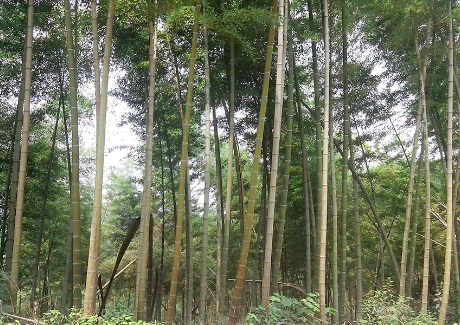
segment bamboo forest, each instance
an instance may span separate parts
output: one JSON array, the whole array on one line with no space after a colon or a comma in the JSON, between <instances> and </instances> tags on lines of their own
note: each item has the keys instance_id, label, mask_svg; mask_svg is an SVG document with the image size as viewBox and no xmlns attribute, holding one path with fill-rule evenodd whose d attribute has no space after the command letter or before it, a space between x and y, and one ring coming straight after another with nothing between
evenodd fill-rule
<instances>
[{"instance_id":1,"label":"bamboo forest","mask_svg":"<svg viewBox=\"0 0 460 325\"><path fill-rule=\"evenodd\" d=\"M69 0L0 0L0 324L134 324L363 325L367 324L400 325L460 324L460 215L455 208L460 192L460 87L458 62L460 37L460 1L452 0Z\"/></svg>"}]
</instances>

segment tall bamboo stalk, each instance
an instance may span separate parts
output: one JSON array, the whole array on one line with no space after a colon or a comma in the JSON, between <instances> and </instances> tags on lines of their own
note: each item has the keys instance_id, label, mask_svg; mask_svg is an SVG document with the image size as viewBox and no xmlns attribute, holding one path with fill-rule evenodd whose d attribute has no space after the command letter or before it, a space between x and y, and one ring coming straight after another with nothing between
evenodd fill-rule
<instances>
[{"instance_id":1,"label":"tall bamboo stalk","mask_svg":"<svg viewBox=\"0 0 460 325\"><path fill-rule=\"evenodd\" d=\"M224 273L222 269L223 259L222 244L223 240L222 236L224 216L223 201L222 174L222 168L220 150L220 142L218 133L217 114L215 105L212 106L213 120L213 132L215 145L214 146L215 150L216 184L216 218L217 226L216 233L217 231L216 240L216 296L217 294L216 305L217 321L220 321L219 316L219 312L224 313L227 309L227 288L226 271L224 280Z\"/></svg>"},{"instance_id":2,"label":"tall bamboo stalk","mask_svg":"<svg viewBox=\"0 0 460 325\"><path fill-rule=\"evenodd\" d=\"M348 202L348 175L349 149L349 142L351 137L350 118L350 109L348 83L348 44L347 27L348 23L347 0L342 0L341 6L342 14L342 28L341 32L342 36L342 67L343 73L342 77L343 83L343 145L342 172L342 183L341 206L340 233L340 269L338 307L337 311L338 315L339 324L343 324L345 317L345 303L347 272L347 224Z\"/></svg>"},{"instance_id":3,"label":"tall bamboo stalk","mask_svg":"<svg viewBox=\"0 0 460 325\"><path fill-rule=\"evenodd\" d=\"M61 107L61 103L59 99L59 104L57 108L56 113L55 122L51 142L51 147L46 173L45 181L44 185L42 202L40 216L39 227L37 235L37 240L35 250L35 257L32 272L32 286L30 300L29 304L32 311L36 300L37 292L37 287L39 274L40 258L41 257L43 240L45 221L45 216L47 212L47 206L49 193L49 189L51 182L51 175L53 163L56 144L56 137L58 129L59 122L59 118Z\"/></svg>"},{"instance_id":4,"label":"tall bamboo stalk","mask_svg":"<svg viewBox=\"0 0 460 325\"><path fill-rule=\"evenodd\" d=\"M425 230L424 237L425 241L424 246L423 272L422 289L422 302L421 311L427 314L428 310L429 271L431 240L431 195L430 191L431 187L430 180L430 160L429 155L428 132L427 108L426 104L422 104L423 108L423 144L424 148L425 176L425 224ZM424 102L424 91L422 91L422 102ZM421 87L425 85L422 83Z\"/></svg>"},{"instance_id":5,"label":"tall bamboo stalk","mask_svg":"<svg viewBox=\"0 0 460 325\"><path fill-rule=\"evenodd\" d=\"M416 125L413 140L413 147L410 165L410 171L408 193L406 208L405 229L404 227L402 252L401 263L401 273L399 291L400 296L405 296L407 279L407 269L408 247L410 229L410 225L412 209L412 205L414 186L414 182L416 166L416 160L418 148L418 142L420 131L420 124L422 111L426 108L425 91L425 80L428 56L427 54L422 58L420 53L418 41L416 33L414 33L414 43L416 52L419 62L420 97L419 106L416 118ZM429 44L429 38L431 34L431 20L430 18L427 25L426 40L426 44Z\"/></svg>"},{"instance_id":6,"label":"tall bamboo stalk","mask_svg":"<svg viewBox=\"0 0 460 325\"><path fill-rule=\"evenodd\" d=\"M21 137L23 121L24 98L25 94L25 76L26 70L25 66L26 62L27 42L24 40L24 46L22 62L21 82L16 110L16 116L14 128L14 134L12 138L11 145L10 165L9 178L7 182L7 186L8 192L5 198L5 202L8 202L8 209L4 209L4 214L3 218L1 255L2 263L6 272L11 272L11 262L13 246L14 229L15 217L15 212L17 196L18 178L21 143ZM3 264L3 257L5 254L5 264Z\"/></svg>"},{"instance_id":7,"label":"tall bamboo stalk","mask_svg":"<svg viewBox=\"0 0 460 325\"><path fill-rule=\"evenodd\" d=\"M315 245L311 245L316 237L316 232L315 227L313 227L315 219L314 206L312 195L309 171L309 164L307 154L307 147L305 139L304 122L302 111L301 95L297 72L295 68L295 64L293 64L293 71L295 84L296 96L298 126L302 155L303 190L305 215L305 245L306 251L305 253L306 263L305 267L306 271L306 275L305 286L307 293L311 293L313 285L312 280L313 258L316 254Z\"/></svg>"},{"instance_id":8,"label":"tall bamboo stalk","mask_svg":"<svg viewBox=\"0 0 460 325\"><path fill-rule=\"evenodd\" d=\"M113 19L116 0L109 0L106 28L105 46L104 53L104 62L102 74L102 82L100 94L101 99L96 141L97 141L96 166L95 186L93 202L89 251L84 304L84 315L89 316L95 314L96 310L96 302L97 280L99 269L100 236L101 220L102 198L103 172L105 141L106 113L107 107L108 79L112 42Z\"/></svg>"},{"instance_id":9,"label":"tall bamboo stalk","mask_svg":"<svg viewBox=\"0 0 460 325\"><path fill-rule=\"evenodd\" d=\"M407 277L406 293L406 297L412 297L412 292L414 272L414 267L416 255L417 241L416 239L419 220L421 181L424 168L423 163L424 147L422 146L419 157L418 172L416 184L415 193L414 212L412 217L411 228L410 248L409 255Z\"/></svg>"},{"instance_id":10,"label":"tall bamboo stalk","mask_svg":"<svg viewBox=\"0 0 460 325\"><path fill-rule=\"evenodd\" d=\"M100 70L99 47L98 25L97 18L98 17L97 10L97 0L91 0L91 18L92 34L93 56L94 83L95 93L96 122L96 133L97 135L99 124L99 119L100 103L101 99L100 94Z\"/></svg>"},{"instance_id":11,"label":"tall bamboo stalk","mask_svg":"<svg viewBox=\"0 0 460 325\"><path fill-rule=\"evenodd\" d=\"M329 125L330 121L329 110L329 59L330 52L329 35L329 25L328 0L324 0L324 31L325 53L325 67L324 76L325 80L324 95L324 119L322 153L322 179L321 186L322 190L321 203L320 241L319 258L319 287L320 309L320 318L322 322L326 323L327 320L326 315L326 260L327 224L328 174L328 159L329 137Z\"/></svg>"},{"instance_id":12,"label":"tall bamboo stalk","mask_svg":"<svg viewBox=\"0 0 460 325\"><path fill-rule=\"evenodd\" d=\"M153 17L153 1L148 1L149 13L148 27L149 33L149 77L148 100L148 106L146 132L146 149L144 175L144 181L143 196L141 212L141 218L139 230L139 241L136 280L136 293L135 306L137 320L146 320L147 312L146 305L147 289L147 266L149 258L149 237L152 191L152 170L153 148L153 131L154 125L155 103L156 56L157 56L157 38L156 17Z\"/></svg>"},{"instance_id":13,"label":"tall bamboo stalk","mask_svg":"<svg viewBox=\"0 0 460 325\"><path fill-rule=\"evenodd\" d=\"M20 157L18 177L18 182L14 231L14 235L12 255L11 266L11 271L10 294L12 306L16 308L18 290L19 262L21 242L22 225L22 221L24 205L24 194L26 175L28 147L30 123L31 79L32 81L32 58L33 36L34 0L28 0L27 15L26 49L25 62L25 77L23 123L22 134L21 152Z\"/></svg>"},{"instance_id":14,"label":"tall bamboo stalk","mask_svg":"<svg viewBox=\"0 0 460 325\"><path fill-rule=\"evenodd\" d=\"M186 195L186 215L185 213L186 221L186 226L185 230L186 234L186 270L185 293L185 324L190 325L192 321L193 299L193 290L194 268L193 257L194 253L193 240L193 223L192 204L190 178L190 166L187 166L186 175L186 187L185 191Z\"/></svg>"},{"instance_id":15,"label":"tall bamboo stalk","mask_svg":"<svg viewBox=\"0 0 460 325\"><path fill-rule=\"evenodd\" d=\"M61 313L66 313L69 308L69 303L73 301L73 290L69 290L72 284L72 267L73 253L72 249L73 245L73 239L72 232L73 220L70 214L68 221L69 222L68 227L67 238L66 257L63 281L60 309ZM72 172L71 161L71 153L69 137L67 116L64 104L64 99L63 78L60 66L58 66L59 72L59 87L60 95L59 100L62 111L66 150L66 158L68 177L69 191L71 188L71 176Z\"/></svg>"},{"instance_id":16,"label":"tall bamboo stalk","mask_svg":"<svg viewBox=\"0 0 460 325\"><path fill-rule=\"evenodd\" d=\"M322 153L321 149L322 141L321 139L322 135L322 128L321 111L322 109L320 101L320 90L319 77L318 60L317 41L313 38L311 39L312 55L313 83L314 89L314 100L315 108L314 112L315 120L315 138L316 166L317 164L316 173L317 173L316 206L315 215L311 217L315 219L315 232L314 237L319 239L319 228L322 199L321 187L322 177ZM313 247L315 260L317 264L316 267L313 267L315 281L313 282L316 287L319 282L318 273L319 251L319 244L317 244L317 240L313 240ZM311 31L318 31L315 25L312 1L311 0L307 0L307 4L309 19L309 26ZM317 223L319 227L316 227Z\"/></svg>"},{"instance_id":17,"label":"tall bamboo stalk","mask_svg":"<svg viewBox=\"0 0 460 325\"><path fill-rule=\"evenodd\" d=\"M82 277L81 254L81 238L80 215L80 195L79 172L79 148L78 125L77 85L77 70L75 54L75 48L71 18L70 7L70 0L64 0L65 12L66 29L67 43L67 50L69 66L70 88L71 119L72 157L71 190L70 192L71 198L72 232L72 245L73 249L72 256L72 268L73 306L79 310L81 307L81 293Z\"/></svg>"},{"instance_id":18,"label":"tall bamboo stalk","mask_svg":"<svg viewBox=\"0 0 460 325\"><path fill-rule=\"evenodd\" d=\"M227 175L225 211L223 230L222 258L220 283L223 285L227 283L228 261L229 252L230 234L231 212L233 169L233 149L235 139L234 130L234 115L235 83L234 48L234 43L232 40L230 43L230 87L228 123L229 123L229 137L228 152ZM225 289L221 291L221 301L224 302L227 294Z\"/></svg>"},{"instance_id":19,"label":"tall bamboo stalk","mask_svg":"<svg viewBox=\"0 0 460 325\"><path fill-rule=\"evenodd\" d=\"M291 29L289 27L289 2L285 1L285 13L287 36L285 43L287 42L287 49L289 54L288 59L289 63L288 78L288 94L286 120L286 125L285 154L283 175L279 217L277 227L277 233L274 251L272 276L271 285L271 289L272 293L277 291L281 265L281 258L284 239L285 219L287 204L290 171L291 163L292 141L293 117L294 95L294 75L295 63ZM308 202L308 199L304 201Z\"/></svg>"},{"instance_id":20,"label":"tall bamboo stalk","mask_svg":"<svg viewBox=\"0 0 460 325\"><path fill-rule=\"evenodd\" d=\"M284 8L284 0L278 0L278 14L282 18L278 27L277 50L277 68L276 79L275 102L274 120L272 140L272 152L270 173L269 194L266 223L265 242L263 270L262 285L262 293L261 306L267 309L269 301L271 282L271 276L272 258L275 212L279 158L279 152L281 133L281 124L283 105L285 73L286 43L286 16Z\"/></svg>"},{"instance_id":21,"label":"tall bamboo stalk","mask_svg":"<svg viewBox=\"0 0 460 325\"><path fill-rule=\"evenodd\" d=\"M270 76L275 29L273 22L270 27L267 45L263 84L256 139L256 143L254 155L248 206L247 212L245 216L243 238L236 278L232 301L232 306L230 311L229 322L233 325L237 323L240 317L241 301L247 268L247 261L248 257L253 225L255 205L258 183L263 133L264 135L265 116L268 99L268 92ZM273 11L277 12L277 0L272 0Z\"/></svg>"},{"instance_id":22,"label":"tall bamboo stalk","mask_svg":"<svg viewBox=\"0 0 460 325\"><path fill-rule=\"evenodd\" d=\"M449 35L448 58L448 79L447 128L446 176L446 188L447 202L446 221L447 225L446 230L446 239L445 254L444 271L443 290L438 320L438 325L443 325L445 324L449 298L452 251L452 246L453 242L452 238L453 222L452 181L452 163L453 115L453 79L454 71L453 62L454 44L452 18L452 5L451 0L448 0L448 31Z\"/></svg>"},{"instance_id":23,"label":"tall bamboo stalk","mask_svg":"<svg viewBox=\"0 0 460 325\"><path fill-rule=\"evenodd\" d=\"M211 124L210 101L210 84L208 36L208 30L204 26L203 33L205 56L205 126L205 148L204 171L204 181L205 183L203 205L204 203L203 214L203 227L202 234L201 257L200 284L200 294L199 315L202 321L206 321L206 305L207 283L208 239L209 217L209 213L210 185L211 181L210 176L210 157L211 151L210 130Z\"/></svg>"},{"instance_id":24,"label":"tall bamboo stalk","mask_svg":"<svg viewBox=\"0 0 460 325\"><path fill-rule=\"evenodd\" d=\"M361 219L359 203L358 188L357 180L353 178L353 202L355 233L355 239L356 261L356 299L355 320L359 322L362 318L362 307L363 295L362 256L361 233ZM349 164L354 165L354 154L352 142L350 142L350 159Z\"/></svg>"},{"instance_id":25,"label":"tall bamboo stalk","mask_svg":"<svg viewBox=\"0 0 460 325\"><path fill-rule=\"evenodd\" d=\"M181 245L183 222L185 211L185 200L186 172L188 164L188 144L191 112L193 96L193 86L195 74L195 67L197 47L197 42L199 27L199 16L201 12L201 0L197 0L195 11L195 15L189 68L187 97L185 107L185 111L183 123L181 159L179 179L178 204L177 209L177 217L175 234L174 253L168 304L168 308L166 318L166 324L170 325L174 319L176 300L179 272L179 268Z\"/></svg>"},{"instance_id":26,"label":"tall bamboo stalk","mask_svg":"<svg viewBox=\"0 0 460 325\"><path fill-rule=\"evenodd\" d=\"M333 316L333 324L339 325L339 282L338 259L338 214L337 191L337 185L335 161L334 143L333 135L333 131L332 120L329 129L329 147L330 155L329 153L330 165L331 190L332 224L332 302L333 308L338 311ZM329 110L330 112L330 116L332 116L332 108L330 104Z\"/></svg>"}]
</instances>

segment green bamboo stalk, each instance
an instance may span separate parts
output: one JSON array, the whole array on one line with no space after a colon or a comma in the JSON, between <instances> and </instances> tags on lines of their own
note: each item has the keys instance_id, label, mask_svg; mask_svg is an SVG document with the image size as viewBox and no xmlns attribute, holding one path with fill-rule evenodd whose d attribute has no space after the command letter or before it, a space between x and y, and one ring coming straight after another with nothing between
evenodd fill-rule
<instances>
[{"instance_id":1,"label":"green bamboo stalk","mask_svg":"<svg viewBox=\"0 0 460 325\"><path fill-rule=\"evenodd\" d=\"M320 231L319 268L319 287L320 309L320 318L323 323L326 323L327 319L326 312L326 252L327 234L328 182L328 166L329 132L330 117L329 110L329 102L330 98L329 87L329 57L330 53L329 34L329 25L328 0L324 0L324 32L325 54L325 67L324 76L325 80L324 97L324 118L322 153L322 179L321 183L322 193L321 198Z\"/></svg>"},{"instance_id":2,"label":"green bamboo stalk","mask_svg":"<svg viewBox=\"0 0 460 325\"><path fill-rule=\"evenodd\" d=\"M203 227L202 234L201 257L200 284L200 294L199 315L202 321L206 321L206 305L207 283L208 239L209 217L209 207L210 185L211 181L210 176L210 157L211 151L210 130L211 124L210 101L210 81L208 45L208 31L205 26L203 32L205 56L205 137L205 148L204 171L204 178L205 186L204 190Z\"/></svg>"},{"instance_id":3,"label":"green bamboo stalk","mask_svg":"<svg viewBox=\"0 0 460 325\"><path fill-rule=\"evenodd\" d=\"M233 151L235 134L234 136L234 115L235 83L234 48L234 42L230 41L230 85L229 108L228 120L229 124L229 132L228 157L226 193L225 212L223 231L223 238L221 268L221 278L220 283L223 285L227 283L228 261L229 251L230 233L231 211L232 190L233 172ZM221 291L221 301L224 302L226 295L226 289Z\"/></svg>"},{"instance_id":4,"label":"green bamboo stalk","mask_svg":"<svg viewBox=\"0 0 460 325\"><path fill-rule=\"evenodd\" d=\"M240 315L241 301L247 268L247 261L248 257L253 225L255 205L258 184L262 142L264 132L265 116L268 99L268 92L270 76L275 28L273 22L270 27L267 45L265 66L261 101L261 105L259 113L258 126L256 140L249 197L248 202L248 208L245 217L243 238L233 295L229 319L230 324L234 325L238 322ZM277 1L273 0L273 12L277 12Z\"/></svg>"},{"instance_id":5,"label":"green bamboo stalk","mask_svg":"<svg viewBox=\"0 0 460 325\"><path fill-rule=\"evenodd\" d=\"M157 52L157 37L156 18L151 16L153 13L153 4L150 0L148 3L149 11L149 19L148 23L149 37L149 77L148 100L148 106L146 132L146 150L144 176L144 183L140 225L139 230L139 237L138 256L136 278L136 296L135 300L136 320L146 320L147 314L146 303L147 291L146 293L147 283L147 266L149 257L148 252L152 191L152 170L153 148L153 136L155 105L155 97L156 60Z\"/></svg>"},{"instance_id":6,"label":"green bamboo stalk","mask_svg":"<svg viewBox=\"0 0 460 325\"><path fill-rule=\"evenodd\" d=\"M262 284L262 293L261 306L267 309L269 301L271 282L272 255L274 230L275 212L279 158L279 153L283 104L285 75L286 43L286 16L284 8L284 0L279 0L278 5L278 13L282 20L278 27L277 60L276 88L275 93L275 101L274 122L272 140L272 152L270 173L269 194L266 224L264 258Z\"/></svg>"},{"instance_id":7,"label":"green bamboo stalk","mask_svg":"<svg viewBox=\"0 0 460 325\"><path fill-rule=\"evenodd\" d=\"M92 212L91 227L89 251L84 304L84 316L90 316L96 314L96 303L97 281L99 270L100 236L101 220L102 198L103 173L105 141L106 118L108 87L108 82L110 59L112 44L113 19L116 0L109 0L107 19L104 58L104 62L102 74L101 97L99 117L96 141L97 139L96 167L95 186ZM75 231L72 236L76 237Z\"/></svg>"},{"instance_id":8,"label":"green bamboo stalk","mask_svg":"<svg viewBox=\"0 0 460 325\"><path fill-rule=\"evenodd\" d=\"M28 0L27 22L25 64L25 86L23 119L22 138L18 177L18 182L14 231L14 235L12 255L11 266L11 271L10 294L12 305L16 309L18 289L19 265L20 250L21 244L22 222L24 203L24 194L26 175L28 147L30 123L30 108L31 90L32 68L33 27L34 5L34 0Z\"/></svg>"},{"instance_id":9,"label":"green bamboo stalk","mask_svg":"<svg viewBox=\"0 0 460 325\"><path fill-rule=\"evenodd\" d=\"M357 180L353 178L353 198L354 214L355 236L356 263L356 299L355 320L359 322L362 318L362 305L363 297L362 256L361 233L361 221L359 201ZM354 167L354 152L352 142L350 142L350 155L349 164L352 164Z\"/></svg>"},{"instance_id":10,"label":"green bamboo stalk","mask_svg":"<svg viewBox=\"0 0 460 325\"><path fill-rule=\"evenodd\" d=\"M399 292L400 296L405 296L407 280L407 269L408 247L412 206L416 165L416 158L418 147L418 142L420 131L420 124L422 111L424 111L426 107L425 92L425 80L428 56L426 54L422 60L416 33L414 33L414 43L417 56L420 63L419 67L420 97L419 106L416 118L416 126L413 141L413 147L410 165L410 173L408 193L406 208L405 226L403 236L403 245L402 249L401 266L400 290ZM426 44L429 44L429 38L431 34L431 20L430 18L427 25L426 40ZM411 26L415 30L415 26Z\"/></svg>"},{"instance_id":11,"label":"green bamboo stalk","mask_svg":"<svg viewBox=\"0 0 460 325\"><path fill-rule=\"evenodd\" d=\"M350 119L350 109L348 83L348 44L347 27L348 21L347 4L347 0L342 0L341 8L342 10L342 44L343 96L343 109L344 113L343 122L343 126L344 130L343 135L343 147L342 170L342 183L340 233L340 269L338 307L337 311L339 324L343 324L345 317L345 309L347 269L347 224L348 202L348 175L349 149L349 141L351 136Z\"/></svg>"},{"instance_id":12,"label":"green bamboo stalk","mask_svg":"<svg viewBox=\"0 0 460 325\"><path fill-rule=\"evenodd\" d=\"M27 43L25 40L24 45L22 64L21 81L16 112L16 116L14 128L14 132L11 143L10 164L10 169L8 175L9 179L7 181L7 192L5 198L5 202L8 202L8 209L4 209L4 214L2 222L2 242L0 254L1 264L4 265L5 272L11 272L11 263L14 231L10 231L14 228L15 209L16 205L19 167L21 140L21 136L23 121L23 114L25 90L25 63L27 48ZM3 257L5 254L5 264L3 264ZM7 229L11 230L6 233Z\"/></svg>"},{"instance_id":13,"label":"green bamboo stalk","mask_svg":"<svg viewBox=\"0 0 460 325\"><path fill-rule=\"evenodd\" d=\"M195 15L189 69L187 94L183 124L183 134L179 180L177 215L174 249L173 262L167 312L165 324L170 325L174 319L176 300L179 272L179 268L181 245L183 222L185 211L185 200L186 172L188 164L188 145L190 124L193 95L193 86L195 75L195 67L197 47L197 41L199 29L199 17L201 10L201 0L197 0L195 11Z\"/></svg>"},{"instance_id":14,"label":"green bamboo stalk","mask_svg":"<svg viewBox=\"0 0 460 325\"><path fill-rule=\"evenodd\" d=\"M425 238L424 249L423 275L422 286L422 302L421 311L427 314L428 310L429 272L431 240L431 198L430 169L429 148L428 139L428 129L427 108L425 100L424 90L421 90L423 111L423 143L425 155L424 154L425 170L425 229L424 240ZM424 88L424 82L419 86Z\"/></svg>"},{"instance_id":15,"label":"green bamboo stalk","mask_svg":"<svg viewBox=\"0 0 460 325\"><path fill-rule=\"evenodd\" d=\"M443 290L438 319L438 325L445 325L449 298L450 285L452 250L452 246L453 242L452 237L453 224L452 179L452 163L453 117L453 77L454 73L453 60L454 46L452 14L452 5L451 0L448 0L448 31L449 35L448 66L449 75L448 84L448 97L447 110L448 114L447 119L447 138L446 167L446 188L447 202L446 221L447 225L446 230L446 239L445 254L444 271Z\"/></svg>"},{"instance_id":16,"label":"green bamboo stalk","mask_svg":"<svg viewBox=\"0 0 460 325\"><path fill-rule=\"evenodd\" d=\"M80 200L79 167L79 148L78 125L77 83L77 71L75 53L75 47L71 20L70 5L70 0L64 0L65 10L66 31L67 41L67 50L69 66L70 88L71 119L72 157L71 190L71 198L72 232L73 262L72 272L73 301L72 303L75 308L80 309L82 302L81 292L82 278L81 253L81 237L80 214Z\"/></svg>"},{"instance_id":17,"label":"green bamboo stalk","mask_svg":"<svg viewBox=\"0 0 460 325\"><path fill-rule=\"evenodd\" d=\"M36 301L38 280L39 274L40 259L42 251L43 238L45 222L45 216L47 211L47 207L49 192L51 174L53 165L55 148L56 148L56 137L58 129L59 122L59 118L61 107L61 103L59 99L59 103L56 111L56 115L55 122L52 135L51 146L47 168L44 187L43 192L43 196L40 215L39 228L37 234L37 239L35 251L35 258L32 271L32 284L30 300L29 305L32 311Z\"/></svg>"},{"instance_id":18,"label":"green bamboo stalk","mask_svg":"<svg viewBox=\"0 0 460 325\"><path fill-rule=\"evenodd\" d=\"M289 16L289 2L286 2L286 10L285 14L286 20L286 29L289 35L287 43L289 56L288 57L289 62L288 79L288 92L286 122L285 157L282 186L279 217L277 227L277 234L274 251L272 276L271 285L271 292L278 292L278 284L280 272L282 251L284 239L285 219L287 204L290 171L291 163L292 141L293 117L294 95L294 77L295 63L293 46L292 41L292 33L289 27L289 21L287 20ZM308 213L308 204L306 210ZM304 201L308 203L308 199ZM307 251L311 248L307 247Z\"/></svg>"},{"instance_id":19,"label":"green bamboo stalk","mask_svg":"<svg viewBox=\"0 0 460 325\"><path fill-rule=\"evenodd\" d=\"M313 37L311 40L312 54L313 83L314 89L314 101L315 107L314 111L315 121L315 135L316 143L315 147L317 168L316 169L317 176L316 203L316 214L311 218L315 218L315 231L313 244L315 259L318 265L319 259L319 249L320 245L316 243L319 238L319 224L322 200L321 186L322 178L322 154L321 156L322 148L321 144L322 132L322 128L320 96L319 71L318 66L318 59L317 42ZM317 31L315 24L313 12L312 0L307 0L307 4L309 19L309 26L311 31ZM316 287L319 283L318 272L318 267L317 267L313 267L315 281L313 282Z\"/></svg>"}]
</instances>

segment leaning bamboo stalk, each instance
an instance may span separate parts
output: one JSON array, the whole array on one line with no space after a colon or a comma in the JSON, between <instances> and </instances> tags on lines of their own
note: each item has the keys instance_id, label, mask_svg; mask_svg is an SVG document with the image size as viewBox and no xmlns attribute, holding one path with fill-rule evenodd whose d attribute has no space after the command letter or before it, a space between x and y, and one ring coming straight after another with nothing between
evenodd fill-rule
<instances>
[{"instance_id":1,"label":"leaning bamboo stalk","mask_svg":"<svg viewBox=\"0 0 460 325\"><path fill-rule=\"evenodd\" d=\"M241 302L246 274L247 268L247 262L249 251L253 224L257 190L258 184L263 134L264 134L265 116L267 106L270 75L272 59L274 36L275 32L274 23L270 26L267 46L266 57L263 84L256 139L256 143L254 155L252 172L247 212L245 216L244 225L244 230L242 243L235 284L232 300L232 306L230 311L229 320L230 324L235 325L238 321L240 316ZM273 11L277 12L277 1L273 0Z\"/></svg>"},{"instance_id":2,"label":"leaning bamboo stalk","mask_svg":"<svg viewBox=\"0 0 460 325\"><path fill-rule=\"evenodd\" d=\"M22 222L24 203L24 194L26 175L28 147L30 123L31 79L32 81L32 58L33 34L34 0L28 0L26 43L25 68L25 77L23 123L21 150L19 168L16 207L16 211L14 229L14 235L12 255L11 266L11 271L10 294L12 306L16 308L18 290L19 262L21 242Z\"/></svg>"},{"instance_id":3,"label":"leaning bamboo stalk","mask_svg":"<svg viewBox=\"0 0 460 325\"><path fill-rule=\"evenodd\" d=\"M403 245L402 250L400 278L399 292L400 296L405 296L406 292L407 274L407 267L408 249L412 204L414 188L414 184L416 165L416 160L418 148L418 142L420 131L420 124L422 111L426 108L425 91L425 80L428 56L427 55L422 59L417 38L415 35L414 43L417 56L421 63L419 67L420 93L420 99L416 119L416 124L412 147L413 147L410 165L410 171L406 211L405 224L403 236ZM431 19L429 19L427 26L426 44L429 44L429 38L431 34Z\"/></svg>"}]
</instances>

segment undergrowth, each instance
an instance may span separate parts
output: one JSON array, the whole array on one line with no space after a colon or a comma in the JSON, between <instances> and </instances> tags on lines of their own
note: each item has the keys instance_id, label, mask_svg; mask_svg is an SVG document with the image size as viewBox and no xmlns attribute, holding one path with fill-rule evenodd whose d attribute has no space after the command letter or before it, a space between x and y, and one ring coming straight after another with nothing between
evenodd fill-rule
<instances>
[{"instance_id":1,"label":"undergrowth","mask_svg":"<svg viewBox=\"0 0 460 325\"><path fill-rule=\"evenodd\" d=\"M388 286L382 289L370 292L363 302L362 319L352 324L361 325L436 325L437 321L433 314L416 312L413 308L413 303L411 299L395 296L392 289ZM300 324L318 325L322 323L315 317L319 312L319 298L317 293L310 293L303 299L296 299L277 294L271 295L269 306L267 310L260 306L254 308L247 314L244 325L273 325L277 323L301 325ZM105 315L101 317L94 316L84 317L81 312L72 310L67 316L55 310L48 311L37 323L43 325L62 325L66 324L73 325L134 325L163 324L158 322L135 321L133 316L128 309L121 306L115 306L106 311ZM227 320L218 321L209 315L206 324L219 325L225 324ZM17 321L13 322L4 316L0 316L0 324L21 324ZM331 308L327 308L328 319L336 312ZM193 324L198 324L198 320L194 320Z\"/></svg>"},{"instance_id":2,"label":"undergrowth","mask_svg":"<svg viewBox=\"0 0 460 325\"><path fill-rule=\"evenodd\" d=\"M320 324L320 322L315 316L319 311L319 295L316 293L309 293L306 298L298 300L293 298L289 298L278 294L271 295L268 310L265 310L262 306L258 306L247 315L245 324L250 325L270 325L279 322L294 324L309 324L313 325ZM328 316L329 316L336 312L330 308L326 309Z\"/></svg>"},{"instance_id":3,"label":"undergrowth","mask_svg":"<svg viewBox=\"0 0 460 325\"><path fill-rule=\"evenodd\" d=\"M45 315L36 323L42 325L109 325L133 325L162 324L160 323L154 322L134 321L133 314L123 314L116 316L114 315L98 317L99 316L94 316L84 317L81 312L72 311L69 315L65 315L60 312L56 310L52 310L44 314ZM14 322L8 321L8 318L4 316L0 316L0 324L21 324L18 321Z\"/></svg>"},{"instance_id":4,"label":"undergrowth","mask_svg":"<svg viewBox=\"0 0 460 325\"><path fill-rule=\"evenodd\" d=\"M419 313L414 310L411 305L411 299L395 296L392 289L388 286L380 290L372 291L363 302L362 319L355 324L360 325L436 325L437 323L436 319L433 314L425 313Z\"/></svg>"}]
</instances>

